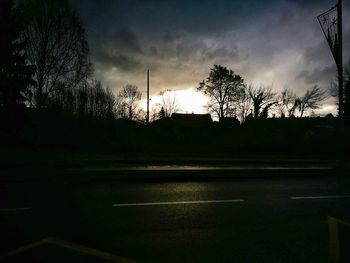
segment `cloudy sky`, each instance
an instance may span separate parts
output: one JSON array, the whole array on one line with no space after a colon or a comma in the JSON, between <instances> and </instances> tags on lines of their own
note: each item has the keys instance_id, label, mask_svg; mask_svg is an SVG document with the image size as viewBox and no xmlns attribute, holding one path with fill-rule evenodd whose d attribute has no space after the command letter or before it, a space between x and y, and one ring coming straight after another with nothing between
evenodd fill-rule
<instances>
[{"instance_id":1,"label":"cloudy sky","mask_svg":"<svg viewBox=\"0 0 350 263\"><path fill-rule=\"evenodd\" d=\"M272 85L275 90L281 90L287 86L300 93L316 84L328 89L332 81L336 80L336 68L332 57L316 18L321 13L334 5L336 0L248 0L242 1L228 0L224 1L170 0L73 0L73 4L78 9L87 29L95 71L96 78L112 88L116 93L124 85L129 83L138 85L141 90L145 91L147 69L151 69L151 94L154 95L165 89L180 90L194 89L200 81L206 78L212 65L219 64L229 67L244 78L248 84L259 85ZM350 1L344 1L344 60L348 60L350 56ZM331 102L327 102L326 110L332 110Z\"/></svg>"}]
</instances>

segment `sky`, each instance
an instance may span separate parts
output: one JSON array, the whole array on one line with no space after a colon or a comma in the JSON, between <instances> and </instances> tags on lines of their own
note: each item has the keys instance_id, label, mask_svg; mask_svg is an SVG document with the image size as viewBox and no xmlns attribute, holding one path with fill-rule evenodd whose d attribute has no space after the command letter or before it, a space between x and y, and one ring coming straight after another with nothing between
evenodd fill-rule
<instances>
[{"instance_id":1,"label":"sky","mask_svg":"<svg viewBox=\"0 0 350 263\"><path fill-rule=\"evenodd\" d=\"M78 10L86 28L95 70L95 77L111 88L117 94L123 85L128 83L137 85L145 97L147 68L151 70L151 96L157 95L160 91L169 89L177 91L180 101L188 100L182 105L184 112L202 113L198 104L195 108L188 107L188 101L195 98L203 104L205 100L201 95L193 93L199 82L207 77L211 67L215 64L226 66L243 77L247 84L272 86L276 91L282 91L286 86L300 95L316 84L328 90L331 82L336 80L336 69L334 61L316 17L333 6L336 0L247 0L243 1L227 0L206 1L192 0L72 0L73 4ZM350 60L350 1L344 1L343 19L344 61ZM321 112L336 112L335 102L329 99Z\"/></svg>"}]
</instances>

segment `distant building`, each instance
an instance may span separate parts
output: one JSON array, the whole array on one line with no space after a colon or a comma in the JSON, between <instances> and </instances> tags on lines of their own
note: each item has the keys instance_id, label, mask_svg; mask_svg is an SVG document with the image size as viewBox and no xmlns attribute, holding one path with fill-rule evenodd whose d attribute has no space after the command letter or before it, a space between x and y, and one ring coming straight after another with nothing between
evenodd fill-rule
<instances>
[{"instance_id":1,"label":"distant building","mask_svg":"<svg viewBox=\"0 0 350 263\"><path fill-rule=\"evenodd\" d=\"M210 114L190 114L174 113L170 118L171 123L177 126L187 128L203 128L212 126L213 121Z\"/></svg>"}]
</instances>

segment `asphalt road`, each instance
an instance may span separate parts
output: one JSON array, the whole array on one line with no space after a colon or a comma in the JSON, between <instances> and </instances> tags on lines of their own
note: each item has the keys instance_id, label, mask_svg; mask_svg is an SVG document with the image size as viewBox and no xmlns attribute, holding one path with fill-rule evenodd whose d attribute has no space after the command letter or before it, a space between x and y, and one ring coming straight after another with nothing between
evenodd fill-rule
<instances>
[{"instance_id":1,"label":"asphalt road","mask_svg":"<svg viewBox=\"0 0 350 263\"><path fill-rule=\"evenodd\" d=\"M329 246L329 234L328 215L346 221L350 221L350 179L330 178L304 178L236 179L215 181L177 182L146 180L134 182L91 182L82 184L74 183L44 183L8 184L0 186L0 254L4 255L16 248L50 237L86 247L142 262L328 262ZM51 251L39 252L47 258L47 262L72 261L75 255L59 252L56 248ZM340 227L340 248L343 262L348 262L349 256L344 248L350 240L350 228ZM11 258L7 258L4 262L11 262ZM97 255L89 257L97 260ZM89 262L86 257L83 262Z\"/></svg>"}]
</instances>

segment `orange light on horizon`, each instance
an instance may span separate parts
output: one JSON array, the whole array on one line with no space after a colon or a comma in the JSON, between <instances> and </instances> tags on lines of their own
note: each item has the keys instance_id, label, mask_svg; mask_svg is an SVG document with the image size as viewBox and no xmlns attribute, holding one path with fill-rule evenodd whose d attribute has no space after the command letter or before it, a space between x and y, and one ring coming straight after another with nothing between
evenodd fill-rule
<instances>
[{"instance_id":1,"label":"orange light on horizon","mask_svg":"<svg viewBox=\"0 0 350 263\"><path fill-rule=\"evenodd\" d=\"M178 107L178 113L187 113L204 114L208 113L206 106L208 102L208 98L203 94L198 92L191 88L189 89L178 90L172 91L166 91L166 93L172 93L171 95L175 96ZM158 95L154 95L156 96L151 96L150 108L155 107L159 104L161 104L162 96ZM142 99L140 104L142 109L146 110L147 101L146 99Z\"/></svg>"}]
</instances>

